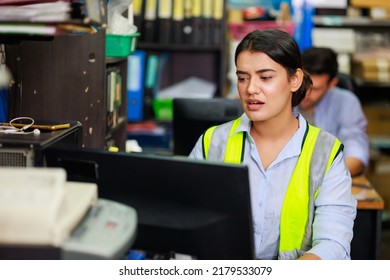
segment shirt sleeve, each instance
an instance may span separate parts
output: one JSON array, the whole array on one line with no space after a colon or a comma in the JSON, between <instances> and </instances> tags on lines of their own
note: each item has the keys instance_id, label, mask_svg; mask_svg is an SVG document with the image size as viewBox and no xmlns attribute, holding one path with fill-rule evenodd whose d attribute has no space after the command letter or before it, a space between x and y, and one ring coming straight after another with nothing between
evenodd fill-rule
<instances>
[{"instance_id":1,"label":"shirt sleeve","mask_svg":"<svg viewBox=\"0 0 390 280\"><path fill-rule=\"evenodd\" d=\"M368 137L366 132L367 124L367 120L361 106L360 102L356 96L347 96L350 97L342 102L343 110L340 110L341 114L339 132L337 136L343 142L344 146L344 153L345 157L353 157L358 159L364 163L367 168L369 161L369 142Z\"/></svg>"},{"instance_id":2,"label":"shirt sleeve","mask_svg":"<svg viewBox=\"0 0 390 280\"><path fill-rule=\"evenodd\" d=\"M203 145L202 140L203 136L204 135L200 136L191 152L188 157L188 158L193 159L197 159L201 160L204 159L203 156Z\"/></svg>"},{"instance_id":3,"label":"shirt sleeve","mask_svg":"<svg viewBox=\"0 0 390 280\"><path fill-rule=\"evenodd\" d=\"M313 227L313 247L307 252L317 254L321 259L336 260L350 259L350 246L353 235L353 227L356 216L356 211L357 201L353 196L351 187L352 181L342 153L340 153L336 158L325 176L317 197L315 201L315 213Z\"/></svg>"}]
</instances>

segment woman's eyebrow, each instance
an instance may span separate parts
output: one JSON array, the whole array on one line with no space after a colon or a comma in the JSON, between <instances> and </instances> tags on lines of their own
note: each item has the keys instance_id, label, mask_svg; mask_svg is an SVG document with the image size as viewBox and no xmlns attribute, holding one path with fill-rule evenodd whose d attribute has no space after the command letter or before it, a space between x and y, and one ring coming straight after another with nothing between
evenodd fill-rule
<instances>
[{"instance_id":1,"label":"woman's eyebrow","mask_svg":"<svg viewBox=\"0 0 390 280\"><path fill-rule=\"evenodd\" d=\"M275 72L275 70L266 68L267 69L261 69L254 72L257 74L259 74L267 72ZM238 70L237 69L236 74L248 74L248 72L242 70Z\"/></svg>"}]
</instances>

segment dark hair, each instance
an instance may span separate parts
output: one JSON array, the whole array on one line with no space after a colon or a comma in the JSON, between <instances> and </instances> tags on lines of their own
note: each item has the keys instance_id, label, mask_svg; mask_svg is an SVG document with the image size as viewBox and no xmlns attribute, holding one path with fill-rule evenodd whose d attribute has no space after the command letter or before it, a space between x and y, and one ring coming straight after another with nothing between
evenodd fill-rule
<instances>
[{"instance_id":1,"label":"dark hair","mask_svg":"<svg viewBox=\"0 0 390 280\"><path fill-rule=\"evenodd\" d=\"M313 47L308 49L307 49L302 52L302 58L303 66L304 70L311 74L329 74L329 81L334 78L337 74L338 70L338 66L337 55L332 49L325 47Z\"/></svg>"},{"instance_id":2,"label":"dark hair","mask_svg":"<svg viewBox=\"0 0 390 280\"><path fill-rule=\"evenodd\" d=\"M301 53L296 41L292 37L292 36L285 32L277 29L268 29L266 30L255 30L246 35L236 48L235 55L235 63L237 63L237 56L243 51L247 50L253 52L262 52L269 56L273 60L285 68L289 77L293 76L300 67L303 71ZM304 98L308 89L313 85L310 76L303 70L304 74L302 84L298 90L293 93L292 104L293 107L298 105Z\"/></svg>"}]
</instances>

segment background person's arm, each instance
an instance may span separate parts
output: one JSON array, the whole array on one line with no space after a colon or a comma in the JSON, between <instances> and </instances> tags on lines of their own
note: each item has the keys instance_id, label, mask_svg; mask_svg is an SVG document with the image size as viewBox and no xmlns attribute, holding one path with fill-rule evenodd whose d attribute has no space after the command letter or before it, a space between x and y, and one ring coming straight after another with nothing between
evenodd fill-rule
<instances>
[{"instance_id":1,"label":"background person's arm","mask_svg":"<svg viewBox=\"0 0 390 280\"><path fill-rule=\"evenodd\" d=\"M362 174L365 170L366 167L364 163L358 159L353 157L346 157L346 163L351 174L351 176L356 176Z\"/></svg>"},{"instance_id":2,"label":"background person's arm","mask_svg":"<svg viewBox=\"0 0 390 280\"><path fill-rule=\"evenodd\" d=\"M316 255L311 253L306 253L308 254L305 254L299 258L297 259L300 260L321 260L321 258L320 257Z\"/></svg>"},{"instance_id":3,"label":"background person's arm","mask_svg":"<svg viewBox=\"0 0 390 280\"><path fill-rule=\"evenodd\" d=\"M344 154L348 168L352 176L355 176L364 173L369 163L369 140L366 131L367 125L368 123L361 106L360 102L356 96L345 94L343 103L344 109L341 113L340 118L340 129L338 134L337 132L337 137L341 140L344 145Z\"/></svg>"}]
</instances>

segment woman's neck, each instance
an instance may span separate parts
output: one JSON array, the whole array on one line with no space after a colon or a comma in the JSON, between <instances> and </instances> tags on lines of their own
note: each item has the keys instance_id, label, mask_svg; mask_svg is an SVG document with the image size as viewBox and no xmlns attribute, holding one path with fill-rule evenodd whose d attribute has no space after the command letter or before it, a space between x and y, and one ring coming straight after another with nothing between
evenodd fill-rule
<instances>
[{"instance_id":1,"label":"woman's neck","mask_svg":"<svg viewBox=\"0 0 390 280\"><path fill-rule=\"evenodd\" d=\"M277 140L284 137L288 136L292 137L292 136L297 130L299 126L299 122L297 118L291 113L281 116L266 121L258 122L252 122L251 135L256 135L262 139Z\"/></svg>"},{"instance_id":2,"label":"woman's neck","mask_svg":"<svg viewBox=\"0 0 390 280\"><path fill-rule=\"evenodd\" d=\"M273 120L269 120L265 122L252 122L251 132L250 133L255 143L262 164L264 169L267 169L270 164L275 160L280 152L284 147L290 140L298 129L299 125L299 121L291 112L290 115L284 119Z\"/></svg>"}]
</instances>

